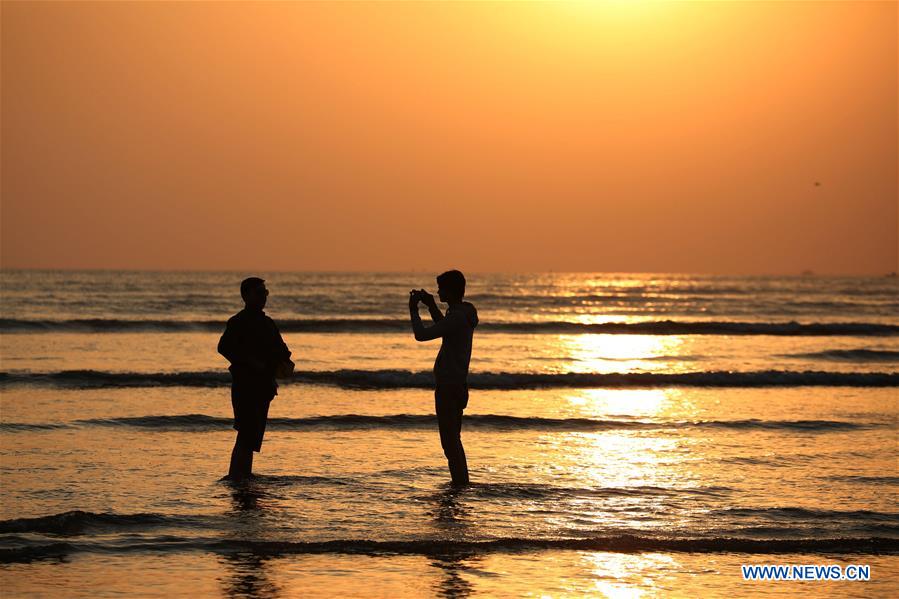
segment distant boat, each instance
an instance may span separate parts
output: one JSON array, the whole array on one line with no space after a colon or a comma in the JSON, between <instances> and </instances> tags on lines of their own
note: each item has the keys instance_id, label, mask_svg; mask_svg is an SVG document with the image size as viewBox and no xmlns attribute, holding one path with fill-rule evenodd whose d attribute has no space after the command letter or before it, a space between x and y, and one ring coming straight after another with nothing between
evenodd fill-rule
<instances>
[{"instance_id":1,"label":"distant boat","mask_svg":"<svg viewBox=\"0 0 899 599\"><path fill-rule=\"evenodd\" d=\"M814 271L810 270L804 270L800 272L801 276L813 276L815 275Z\"/></svg>"}]
</instances>

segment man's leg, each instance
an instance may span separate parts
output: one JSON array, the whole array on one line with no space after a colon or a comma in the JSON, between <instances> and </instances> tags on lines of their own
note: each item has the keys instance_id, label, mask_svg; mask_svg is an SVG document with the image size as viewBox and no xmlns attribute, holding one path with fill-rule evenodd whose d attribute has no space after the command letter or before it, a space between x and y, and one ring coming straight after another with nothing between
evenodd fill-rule
<instances>
[{"instance_id":1,"label":"man's leg","mask_svg":"<svg viewBox=\"0 0 899 599\"><path fill-rule=\"evenodd\" d=\"M232 401L235 417L235 426L238 430L237 438L232 453L228 477L234 480L242 480L251 477L254 453L260 451L266 426L269 407L272 397L256 396L247 393L240 395L232 392Z\"/></svg>"},{"instance_id":2,"label":"man's leg","mask_svg":"<svg viewBox=\"0 0 899 599\"><path fill-rule=\"evenodd\" d=\"M435 391L435 404L441 443L443 450L448 462L453 484L464 485L469 483L469 476L466 457L461 440L461 434L462 414L465 403L465 388L460 385L438 385Z\"/></svg>"},{"instance_id":3,"label":"man's leg","mask_svg":"<svg viewBox=\"0 0 899 599\"><path fill-rule=\"evenodd\" d=\"M251 447L247 447L242 441L238 432L238 438L232 451L228 477L232 480L242 480L249 477L252 469L253 451Z\"/></svg>"},{"instance_id":4,"label":"man's leg","mask_svg":"<svg viewBox=\"0 0 899 599\"><path fill-rule=\"evenodd\" d=\"M243 398L243 394L236 384L232 383L231 396L234 419L234 427L237 431L237 435L234 446L232 450L227 478L233 481L241 480L247 477L245 450L242 443L242 437L240 431L241 427L245 425L246 418L245 413L245 402Z\"/></svg>"}]
</instances>

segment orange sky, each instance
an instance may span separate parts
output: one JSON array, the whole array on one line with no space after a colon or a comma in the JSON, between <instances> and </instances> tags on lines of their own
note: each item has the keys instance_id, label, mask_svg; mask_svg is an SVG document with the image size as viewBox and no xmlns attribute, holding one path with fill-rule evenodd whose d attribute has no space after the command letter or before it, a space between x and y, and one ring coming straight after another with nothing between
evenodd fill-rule
<instances>
[{"instance_id":1,"label":"orange sky","mask_svg":"<svg viewBox=\"0 0 899 599\"><path fill-rule=\"evenodd\" d=\"M656 3L622 1L560 4L115 3L2 2L2 267L311 270L555 270L756 273L884 273L897 268L897 7L893 2L830 2Z\"/></svg>"}]
</instances>

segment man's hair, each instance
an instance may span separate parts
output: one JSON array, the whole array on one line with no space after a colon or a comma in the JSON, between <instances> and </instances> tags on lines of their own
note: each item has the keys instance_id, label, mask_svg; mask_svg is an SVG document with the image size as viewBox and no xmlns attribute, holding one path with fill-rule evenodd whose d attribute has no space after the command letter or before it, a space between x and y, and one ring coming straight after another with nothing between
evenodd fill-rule
<instances>
[{"instance_id":1,"label":"man's hair","mask_svg":"<svg viewBox=\"0 0 899 599\"><path fill-rule=\"evenodd\" d=\"M436 278L438 286L463 299L465 293L466 281L463 273L458 270L451 270L441 274Z\"/></svg>"},{"instance_id":2,"label":"man's hair","mask_svg":"<svg viewBox=\"0 0 899 599\"><path fill-rule=\"evenodd\" d=\"M242 299L246 300L248 292L255 288L263 285L265 281L263 279L256 277L248 277L242 281L240 287L240 291Z\"/></svg>"}]
</instances>

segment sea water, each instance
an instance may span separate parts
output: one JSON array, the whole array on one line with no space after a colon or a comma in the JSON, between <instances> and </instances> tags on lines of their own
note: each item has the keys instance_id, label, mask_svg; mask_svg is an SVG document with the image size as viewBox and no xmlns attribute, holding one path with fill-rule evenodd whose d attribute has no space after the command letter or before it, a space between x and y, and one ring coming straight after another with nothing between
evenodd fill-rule
<instances>
[{"instance_id":1,"label":"sea water","mask_svg":"<svg viewBox=\"0 0 899 599\"><path fill-rule=\"evenodd\" d=\"M228 596L707 596L810 593L884 597L899 592L899 537L897 423L899 412L899 285L896 278L754 277L612 274L469 274L468 298L479 310L463 434L473 485L452 489L436 429L430 371L439 342L415 343L408 322L408 289L434 288L433 273L262 273L271 292L266 312L276 320L298 366L294 378L281 383L252 481L242 486L222 482L234 440L226 361L215 351L225 320L242 307L237 286L248 273L3 271L2 278L0 393L0 587L4 595L111 596L223 595ZM872 569L868 582L752 582L742 580L742 564L865 564Z\"/></svg>"}]
</instances>

